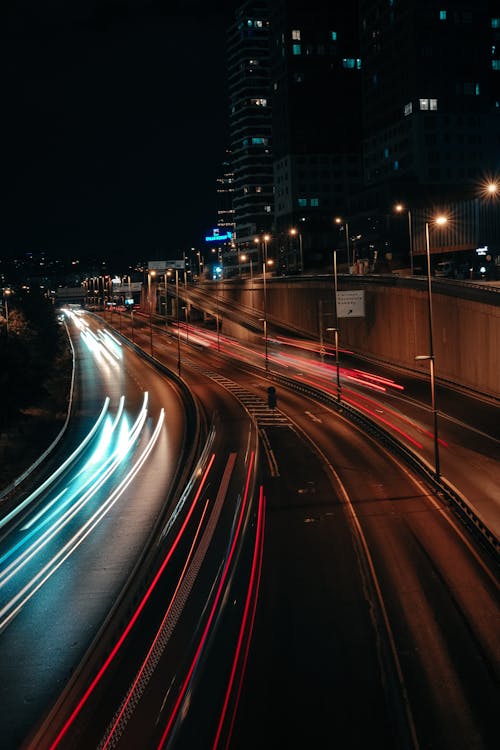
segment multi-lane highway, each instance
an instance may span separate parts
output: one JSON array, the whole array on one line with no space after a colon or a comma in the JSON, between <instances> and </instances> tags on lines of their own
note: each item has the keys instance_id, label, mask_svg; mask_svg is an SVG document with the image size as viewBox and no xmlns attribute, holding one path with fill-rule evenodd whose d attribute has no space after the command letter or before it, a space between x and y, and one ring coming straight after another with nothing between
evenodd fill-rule
<instances>
[{"instance_id":1,"label":"multi-lane highway","mask_svg":"<svg viewBox=\"0 0 500 750\"><path fill-rule=\"evenodd\" d=\"M175 378L165 378L124 346L120 375L112 362L102 366L90 355L79 379L78 439L70 432L71 451L108 419L109 444L101 460L113 464L122 433L136 436L143 449L155 431L155 415L167 414L143 468L101 523L77 545L84 524L71 519L53 555L70 544L76 548L0 632L1 667L13 686L13 717L5 718L7 747L52 747L233 747L360 747L372 742L388 747L490 748L495 739L500 643L498 581L494 557L472 538L455 513L431 486L329 404L278 384L278 409L267 408L268 374L240 363L237 343L192 329L180 336L154 330L154 358L179 373L195 397L203 424L198 463L174 517L168 494L188 432ZM344 353L342 375L343 397L370 404L370 411L405 431L432 464L432 439L429 414L413 397L406 399L407 387L384 374L384 392L373 388L374 377L351 373ZM65 482L61 473L25 512L38 541L44 516L57 521L86 491L68 481L84 482L95 452L90 436ZM148 584L160 569L168 571L146 600L144 583L99 644L99 658L76 668L105 614L138 559L141 546L150 550ZM466 422L460 417L443 421L443 453L453 431L458 446ZM38 666L42 679L35 708L19 707ZM292 368L283 342L272 346L270 369ZM306 378L326 386L325 363L310 358ZM137 319L134 342L149 351L152 331ZM6 524L1 548L12 557L23 555L23 540L17 548ZM109 486L117 487L133 462L120 463ZM152 548L147 544L160 516L163 524ZM479 429L490 448L498 444L498 436ZM142 430L145 395L152 413ZM262 351L255 347L242 358L262 359ZM442 459L448 477L453 472L453 459ZM130 416L125 428L121 416L130 400ZM100 487L99 509L109 495ZM14 658L10 658L9 643L19 644ZM496 471L495 458L479 451ZM76 671L66 691L67 669ZM294 368L304 374L307 358ZM103 327L89 316L91 330ZM460 448L475 451L474 440Z\"/></svg>"},{"instance_id":2,"label":"multi-lane highway","mask_svg":"<svg viewBox=\"0 0 500 750\"><path fill-rule=\"evenodd\" d=\"M430 485L410 473L408 467L342 418L337 411L277 385L279 424L259 424L267 455L265 547L260 600L241 703L232 737L233 748L245 748L272 741L286 747L362 746L375 741L387 747L493 747L500 647L497 569L489 556L471 539L452 509ZM491 505L498 500L489 475L498 476L498 428L491 405L442 390L440 421L443 471L461 485L464 494L473 487L472 502L489 492ZM343 397L368 410L433 465L432 423L425 382L394 378L394 373L370 373L343 353L341 374ZM216 333L191 330L182 334L182 372L188 381L197 352L183 342L203 344L203 371L245 402L251 393L265 400L269 379L235 366L236 359L263 363L263 348L247 348ZM270 344L270 371L293 366L279 342ZM317 386L326 363L301 360L298 370ZM330 387L336 373L330 364L322 387ZM470 466L483 461L483 474L474 478ZM191 736L183 747L204 747ZM464 451L475 457L464 469ZM491 520L497 518L497 509L489 507ZM180 341L174 337L169 344L175 348Z\"/></svg>"}]
</instances>

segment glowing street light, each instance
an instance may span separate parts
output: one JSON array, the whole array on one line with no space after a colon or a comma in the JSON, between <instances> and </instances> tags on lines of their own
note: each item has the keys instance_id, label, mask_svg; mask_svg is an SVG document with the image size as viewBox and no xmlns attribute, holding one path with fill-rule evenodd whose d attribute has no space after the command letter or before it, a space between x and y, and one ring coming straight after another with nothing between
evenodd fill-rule
<instances>
[{"instance_id":1,"label":"glowing street light","mask_svg":"<svg viewBox=\"0 0 500 750\"><path fill-rule=\"evenodd\" d=\"M203 270L203 259L200 250L196 251L198 262L198 272L199 278L201 278Z\"/></svg>"},{"instance_id":2,"label":"glowing street light","mask_svg":"<svg viewBox=\"0 0 500 750\"><path fill-rule=\"evenodd\" d=\"M181 358L180 335L180 322L179 299L179 275L177 267L175 270L176 310L177 338L177 363L178 375L181 376ZM167 276L169 277L172 275L172 271L170 268L167 272Z\"/></svg>"},{"instance_id":3,"label":"glowing street light","mask_svg":"<svg viewBox=\"0 0 500 750\"><path fill-rule=\"evenodd\" d=\"M302 274L304 269L303 262L303 253L302 238L302 234L295 228L291 228L290 231L290 235L294 237L298 236L299 245L299 249L300 267L299 269Z\"/></svg>"},{"instance_id":4,"label":"glowing street light","mask_svg":"<svg viewBox=\"0 0 500 750\"><path fill-rule=\"evenodd\" d=\"M425 230L427 265L428 306L429 344L429 355L416 355L415 360L428 360L430 369L431 406L433 419L434 456L435 472L435 477L439 482L440 476L439 442L438 435L438 417L436 401L435 374L435 360L433 342L433 323L432 300L431 268L430 257L429 222L425 222ZM438 216L431 222L438 226L442 226L447 223L447 217L443 216Z\"/></svg>"},{"instance_id":5,"label":"glowing street light","mask_svg":"<svg viewBox=\"0 0 500 750\"><path fill-rule=\"evenodd\" d=\"M151 287L151 278L157 275L155 270L148 270L148 302L149 312L150 334L150 353L153 358L153 340L152 317L152 310Z\"/></svg>"},{"instance_id":6,"label":"glowing street light","mask_svg":"<svg viewBox=\"0 0 500 750\"><path fill-rule=\"evenodd\" d=\"M264 247L263 272L264 316L264 328L265 350L265 368L267 372L269 367L268 352L268 344L267 321L267 297L266 274L267 266L273 264L273 261L268 261L268 243L271 238L269 234L263 235Z\"/></svg>"},{"instance_id":7,"label":"glowing street light","mask_svg":"<svg viewBox=\"0 0 500 750\"><path fill-rule=\"evenodd\" d=\"M8 300L11 294L12 294L12 290L9 288L5 288L3 293L5 313L6 325L6 334L10 333L9 332L9 309Z\"/></svg>"},{"instance_id":8,"label":"glowing street light","mask_svg":"<svg viewBox=\"0 0 500 750\"><path fill-rule=\"evenodd\" d=\"M500 192L500 180L491 178L481 183L479 191L483 197L487 198L492 198L497 196Z\"/></svg>"},{"instance_id":9,"label":"glowing street light","mask_svg":"<svg viewBox=\"0 0 500 750\"><path fill-rule=\"evenodd\" d=\"M269 261L267 256L268 244L271 239L270 234L264 234L262 238L264 249L262 264L263 278L263 306L264 318L262 319L263 323L264 331L265 355L265 368L267 372L269 366L268 353L267 315L267 285L266 274L267 266L272 266L274 261L271 258ZM254 242L260 244L261 240L258 238L254 238Z\"/></svg>"},{"instance_id":10,"label":"glowing street light","mask_svg":"<svg viewBox=\"0 0 500 750\"><path fill-rule=\"evenodd\" d=\"M341 398L340 372L339 363L339 346L338 305L338 291L337 268L337 250L333 250L334 287L335 301L335 315L336 323L335 328L327 330L333 330L335 334L335 351L336 371L337 393L337 401L340 402Z\"/></svg>"},{"instance_id":11,"label":"glowing street light","mask_svg":"<svg viewBox=\"0 0 500 750\"><path fill-rule=\"evenodd\" d=\"M341 217L335 217L335 223L340 226L343 226L345 230L346 245L347 253L347 259L348 269L350 269L351 264L350 259L349 236L349 225L347 221L344 222Z\"/></svg>"},{"instance_id":12,"label":"glowing street light","mask_svg":"<svg viewBox=\"0 0 500 750\"><path fill-rule=\"evenodd\" d=\"M253 300L253 296L254 292L253 287L253 264L252 259L250 254L241 254L240 259L244 264L248 260L250 271L250 276L251 298L251 303L252 309L254 305Z\"/></svg>"},{"instance_id":13,"label":"glowing street light","mask_svg":"<svg viewBox=\"0 0 500 750\"><path fill-rule=\"evenodd\" d=\"M410 275L413 276L413 248L412 225L411 210L409 209L407 210L408 222L409 243L410 265ZM400 203L395 205L394 209L397 213L401 213L405 210L405 206Z\"/></svg>"}]
</instances>

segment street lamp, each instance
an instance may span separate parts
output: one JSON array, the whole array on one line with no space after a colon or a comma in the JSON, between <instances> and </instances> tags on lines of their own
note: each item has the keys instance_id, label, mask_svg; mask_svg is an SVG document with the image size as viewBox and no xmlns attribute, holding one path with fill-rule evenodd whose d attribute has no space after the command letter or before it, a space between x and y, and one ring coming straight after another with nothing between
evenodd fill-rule
<instances>
[{"instance_id":1,"label":"street lamp","mask_svg":"<svg viewBox=\"0 0 500 750\"><path fill-rule=\"evenodd\" d=\"M350 272L350 267L351 265L350 260L349 237L349 225L347 221L345 223L341 217L335 217L335 223L340 226L340 225L344 226L345 230L346 245L347 253L347 259L348 269Z\"/></svg>"},{"instance_id":2,"label":"street lamp","mask_svg":"<svg viewBox=\"0 0 500 750\"><path fill-rule=\"evenodd\" d=\"M407 212L408 218L408 224L409 242L410 264L410 275L413 276L413 247L412 226L411 211L409 208ZM405 207L401 204L397 204L395 207L395 211L398 213L402 213Z\"/></svg>"},{"instance_id":3,"label":"street lamp","mask_svg":"<svg viewBox=\"0 0 500 750\"><path fill-rule=\"evenodd\" d=\"M220 351L220 330L219 307L219 279L223 269L219 266L215 266L216 291L216 321L217 343L217 350Z\"/></svg>"},{"instance_id":4,"label":"street lamp","mask_svg":"<svg viewBox=\"0 0 500 750\"><path fill-rule=\"evenodd\" d=\"M480 192L484 197L488 198L492 198L498 195L500 191L500 183L498 179L489 179L481 184L480 188Z\"/></svg>"},{"instance_id":5,"label":"street lamp","mask_svg":"<svg viewBox=\"0 0 500 750\"><path fill-rule=\"evenodd\" d=\"M269 234L265 234L263 235L264 247L264 261L267 265L268 255L268 244L271 240L271 236Z\"/></svg>"},{"instance_id":6,"label":"street lamp","mask_svg":"<svg viewBox=\"0 0 500 750\"><path fill-rule=\"evenodd\" d=\"M252 308L254 307L253 302L253 264L252 259L250 253L249 255L245 254L240 255L240 259L244 264L248 259L250 271L250 276L251 298L251 302Z\"/></svg>"},{"instance_id":7,"label":"street lamp","mask_svg":"<svg viewBox=\"0 0 500 750\"><path fill-rule=\"evenodd\" d=\"M180 378L181 372L181 358L180 335L180 322L179 299L179 275L177 267L175 270L175 277L176 299L176 309L177 331L177 362L178 374Z\"/></svg>"},{"instance_id":8,"label":"street lamp","mask_svg":"<svg viewBox=\"0 0 500 750\"><path fill-rule=\"evenodd\" d=\"M267 372L269 368L268 351L267 317L267 296L266 273L266 267L273 264L273 259L267 260L267 250L266 248L265 259L263 263L263 288L264 324L264 332L265 354L265 368Z\"/></svg>"},{"instance_id":9,"label":"street lamp","mask_svg":"<svg viewBox=\"0 0 500 750\"><path fill-rule=\"evenodd\" d=\"M6 334L10 333L9 332L9 314L8 297L12 294L12 290L9 288L5 288L3 294L5 311L6 327Z\"/></svg>"},{"instance_id":10,"label":"street lamp","mask_svg":"<svg viewBox=\"0 0 500 750\"><path fill-rule=\"evenodd\" d=\"M337 392L337 401L340 402L341 398L340 372L339 361L339 349L338 310L338 292L337 269L337 250L333 250L334 287L335 303L335 319L336 323L335 328L327 329L335 332L335 354L336 370Z\"/></svg>"},{"instance_id":11,"label":"street lamp","mask_svg":"<svg viewBox=\"0 0 500 750\"><path fill-rule=\"evenodd\" d=\"M265 369L268 370L268 347L267 324L267 292L266 273L266 269L268 262L267 253L268 243L271 238L269 234L265 234L262 238L264 245L264 251L262 263L263 275L263 300L264 316L263 320L264 332L265 354ZM259 238L255 238L254 243L260 243Z\"/></svg>"},{"instance_id":12,"label":"street lamp","mask_svg":"<svg viewBox=\"0 0 500 750\"><path fill-rule=\"evenodd\" d=\"M188 306L187 304L183 306L183 309L185 314L186 334L186 343L190 342L189 341L189 332L188 327L189 329L188 314Z\"/></svg>"},{"instance_id":13,"label":"street lamp","mask_svg":"<svg viewBox=\"0 0 500 750\"><path fill-rule=\"evenodd\" d=\"M302 239L302 235L296 228L292 228L291 230L290 228L290 235L294 236L298 236L299 246L300 269L299 269L302 274L304 269L303 262L303 252Z\"/></svg>"},{"instance_id":14,"label":"street lamp","mask_svg":"<svg viewBox=\"0 0 500 750\"><path fill-rule=\"evenodd\" d=\"M440 476L439 443L438 434L438 417L436 401L435 376L435 360L433 342L433 323L432 300L431 268L430 257L429 222L425 222L425 231L427 266L428 307L429 343L429 355L416 355L415 360L428 360L430 369L431 406L433 418L434 457L435 469L435 477L439 482ZM443 216L439 216L434 219L433 223L439 226L446 224L447 218Z\"/></svg>"},{"instance_id":15,"label":"street lamp","mask_svg":"<svg viewBox=\"0 0 500 750\"><path fill-rule=\"evenodd\" d=\"M149 311L150 333L150 353L153 358L153 339L152 316L152 310L151 287L151 278L156 275L156 270L148 270L148 303Z\"/></svg>"},{"instance_id":16,"label":"street lamp","mask_svg":"<svg viewBox=\"0 0 500 750\"><path fill-rule=\"evenodd\" d=\"M199 279L200 278L201 278L203 270L203 259L201 255L201 251L197 250L199 251L196 251L198 262Z\"/></svg>"},{"instance_id":17,"label":"street lamp","mask_svg":"<svg viewBox=\"0 0 500 750\"><path fill-rule=\"evenodd\" d=\"M179 300L179 277L178 270L176 267L175 272L175 286L176 312L177 334L177 363L178 373L180 377L181 371L181 358L180 335L180 323ZM166 273L166 277L171 277L172 273L172 269L168 269ZM166 288L166 279L165 281L165 290Z\"/></svg>"}]
</instances>

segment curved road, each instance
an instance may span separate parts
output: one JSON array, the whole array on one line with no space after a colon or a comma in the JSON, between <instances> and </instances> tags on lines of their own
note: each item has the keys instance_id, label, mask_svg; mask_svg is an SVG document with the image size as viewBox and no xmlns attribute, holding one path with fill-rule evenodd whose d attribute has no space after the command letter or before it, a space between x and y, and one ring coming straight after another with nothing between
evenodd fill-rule
<instances>
[{"instance_id":1,"label":"curved road","mask_svg":"<svg viewBox=\"0 0 500 750\"><path fill-rule=\"evenodd\" d=\"M278 408L272 416L256 407L253 412L265 450L267 510L261 590L246 677L230 745L238 750L272 743L280 747L365 747L368 743L397 748L492 748L496 741L500 647L498 571L434 491L383 448L329 408L278 387ZM182 375L190 382L193 370L220 384L251 411L254 398L264 403L269 380L238 366L236 362L211 350L200 353L182 345ZM194 730L186 729L175 746L183 749L212 746ZM174 338L166 347L177 347Z\"/></svg>"},{"instance_id":2,"label":"curved road","mask_svg":"<svg viewBox=\"0 0 500 750\"><path fill-rule=\"evenodd\" d=\"M173 370L180 361L182 378L191 386L208 419L215 414L222 458L207 499L221 498L216 530L200 519L200 539L213 532L215 542L207 546L208 565L196 580L195 593L183 610L178 637L198 643L195 622L204 601L210 643L203 641L190 684L174 677L185 666L165 652L137 700L137 707L112 742L124 748L148 747L200 748L229 746L238 750L259 746L324 748L337 746L356 748L372 744L398 748L492 748L496 739L500 653L498 579L491 562L430 487L331 408L279 386L277 410L266 407L268 378L211 349L188 346L181 339L156 332L154 355ZM140 669L141 656L131 663L137 645L146 650L177 579L173 576L151 606L148 628L140 628L127 655L108 677L114 690L102 688L61 741L61 747L104 747L109 707L121 705L123 691ZM253 439L254 425L260 436L259 460L264 476L266 519L261 533L258 529L261 511L250 505L242 518L238 510L248 451ZM255 583L249 598L235 568L228 566L225 579L226 563L239 557L251 583L260 532L264 549L255 619L249 617L244 636L251 650L238 652L238 623L232 614L255 606ZM25 747L48 747L52 729L43 722ZM230 453L241 455L241 468L221 491ZM231 529L241 529L236 556L221 552L230 548ZM135 338L148 350L148 327L136 328ZM20 620L18 615L0 637L0 648L3 637ZM156 486L148 470L144 487ZM142 364L136 373L139 383L146 367ZM232 691L225 691L234 669ZM193 524L190 539L198 538ZM217 589L222 579L228 588Z\"/></svg>"},{"instance_id":3,"label":"curved road","mask_svg":"<svg viewBox=\"0 0 500 750\"><path fill-rule=\"evenodd\" d=\"M89 647L137 563L154 526L162 514L179 470L178 463L189 437L184 405L176 385L142 362L138 356L110 339L102 340L71 323L70 329L76 356L77 386L69 432L42 470L23 484L23 493L14 509L2 519L0 531L0 656L1 745L4 750L18 749L30 728L44 716ZM147 460L148 472L140 471Z\"/></svg>"}]
</instances>

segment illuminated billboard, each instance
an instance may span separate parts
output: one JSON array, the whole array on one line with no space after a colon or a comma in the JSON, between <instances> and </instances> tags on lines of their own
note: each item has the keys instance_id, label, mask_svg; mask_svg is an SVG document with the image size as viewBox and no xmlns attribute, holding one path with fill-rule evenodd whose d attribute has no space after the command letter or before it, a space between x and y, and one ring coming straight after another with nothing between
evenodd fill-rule
<instances>
[{"instance_id":1,"label":"illuminated billboard","mask_svg":"<svg viewBox=\"0 0 500 750\"><path fill-rule=\"evenodd\" d=\"M212 231L212 235L205 235L205 242L224 242L232 240L233 233L230 231L221 232L220 228L214 228Z\"/></svg>"}]
</instances>

